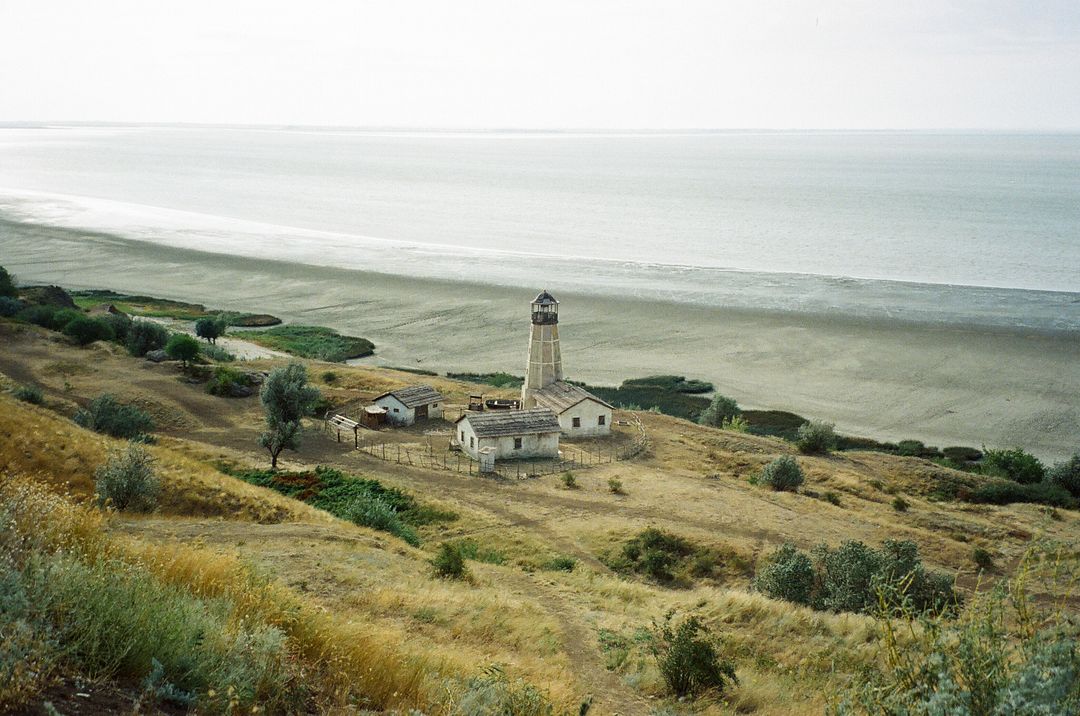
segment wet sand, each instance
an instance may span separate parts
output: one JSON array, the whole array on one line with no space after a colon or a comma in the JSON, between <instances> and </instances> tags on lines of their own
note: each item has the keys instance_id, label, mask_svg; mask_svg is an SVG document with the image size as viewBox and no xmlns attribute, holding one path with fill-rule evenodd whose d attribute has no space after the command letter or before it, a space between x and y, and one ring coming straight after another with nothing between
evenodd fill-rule
<instances>
[{"instance_id":1,"label":"wet sand","mask_svg":"<svg viewBox=\"0 0 1080 716\"><path fill-rule=\"evenodd\" d=\"M615 384L628 377L670 372L709 380L745 407L788 410L835 423L842 432L890 440L913 438L935 445L1022 446L1045 459L1058 460L1080 449L1080 333L929 325L832 315L723 309L560 292L563 360L568 377L598 384ZM272 313L287 321L325 325L375 341L376 355L362 362L436 370L524 372L529 300L544 286L503 287L412 278L221 255L159 246L91 232L0 222L0 261L24 283L54 283L71 288L103 288L202 303L215 308ZM482 276L486 267L478 263L475 274Z\"/></svg>"}]
</instances>

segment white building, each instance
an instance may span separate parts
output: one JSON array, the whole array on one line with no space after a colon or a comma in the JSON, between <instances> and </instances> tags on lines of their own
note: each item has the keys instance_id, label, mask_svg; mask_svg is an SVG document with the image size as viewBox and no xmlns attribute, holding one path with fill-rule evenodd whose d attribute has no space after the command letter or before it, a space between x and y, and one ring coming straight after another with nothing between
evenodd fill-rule
<instances>
[{"instance_id":1,"label":"white building","mask_svg":"<svg viewBox=\"0 0 1080 716\"><path fill-rule=\"evenodd\" d=\"M610 434L613 409L611 405L580 387L563 381L556 381L536 391L532 394L537 406L547 408L557 415L563 434L572 437L602 436Z\"/></svg>"},{"instance_id":2,"label":"white building","mask_svg":"<svg viewBox=\"0 0 1080 716\"><path fill-rule=\"evenodd\" d=\"M417 419L438 418L443 417L443 396L430 386L426 385L417 385L390 391L379 396L373 401L377 405L386 409L386 417L388 422L395 425L413 425Z\"/></svg>"},{"instance_id":3,"label":"white building","mask_svg":"<svg viewBox=\"0 0 1080 716\"><path fill-rule=\"evenodd\" d=\"M495 411L480 413L467 413L455 422L455 437L462 450L473 459L479 460L482 449L493 448L495 460L519 458L557 458L559 451L560 423L555 414L547 408L535 408L519 411Z\"/></svg>"},{"instance_id":4,"label":"white building","mask_svg":"<svg viewBox=\"0 0 1080 716\"><path fill-rule=\"evenodd\" d=\"M584 389L564 382L559 339L558 312L559 303L548 291L543 291L532 301L530 338L525 381L522 388L522 404L523 408L546 407L556 414L563 433L569 436L605 436L610 434L612 418L612 406Z\"/></svg>"}]
</instances>

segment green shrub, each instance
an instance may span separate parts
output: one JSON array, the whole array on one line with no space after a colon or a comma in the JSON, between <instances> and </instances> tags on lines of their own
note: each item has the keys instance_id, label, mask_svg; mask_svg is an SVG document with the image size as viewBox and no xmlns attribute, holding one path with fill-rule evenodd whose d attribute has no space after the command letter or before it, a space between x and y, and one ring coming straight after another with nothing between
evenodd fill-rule
<instances>
[{"instance_id":1,"label":"green shrub","mask_svg":"<svg viewBox=\"0 0 1080 716\"><path fill-rule=\"evenodd\" d=\"M242 397L245 393L250 395L250 391L245 391L250 385L250 380L246 374L226 366L216 366L211 377L206 386L207 393L221 397Z\"/></svg>"},{"instance_id":2,"label":"green shrub","mask_svg":"<svg viewBox=\"0 0 1080 716\"><path fill-rule=\"evenodd\" d=\"M486 563L498 565L502 565L506 563L507 559L505 555L497 550L489 548L483 548L475 540L465 539L457 542L458 548L464 558Z\"/></svg>"},{"instance_id":3,"label":"green shrub","mask_svg":"<svg viewBox=\"0 0 1080 716\"><path fill-rule=\"evenodd\" d=\"M809 606L814 595L815 577L814 565L810 557L796 549L793 544L785 543L765 559L751 583L754 589L770 597Z\"/></svg>"},{"instance_id":4,"label":"green shrub","mask_svg":"<svg viewBox=\"0 0 1080 716\"><path fill-rule=\"evenodd\" d=\"M680 536L652 527L648 527L623 543L621 548L616 552L605 554L601 558L608 567L621 574L635 574L643 576L662 585L672 587L687 587L692 585L694 578L717 578L719 570L728 562L736 563L714 549L696 544Z\"/></svg>"},{"instance_id":5,"label":"green shrub","mask_svg":"<svg viewBox=\"0 0 1080 716\"><path fill-rule=\"evenodd\" d=\"M943 448L941 452L945 458L959 464L963 464L971 462L976 462L982 459L983 453L979 450L974 448L961 446L952 446Z\"/></svg>"},{"instance_id":6,"label":"green shrub","mask_svg":"<svg viewBox=\"0 0 1080 716\"><path fill-rule=\"evenodd\" d=\"M824 500L836 506L841 506L841 501L840 497L836 492L830 491L826 491L823 496Z\"/></svg>"},{"instance_id":7,"label":"green shrub","mask_svg":"<svg viewBox=\"0 0 1080 716\"><path fill-rule=\"evenodd\" d=\"M412 546L419 546L420 541L415 531L404 523L392 503L370 493L363 493L356 496L341 509L339 516L356 524L393 534Z\"/></svg>"},{"instance_id":8,"label":"green shrub","mask_svg":"<svg viewBox=\"0 0 1080 716\"><path fill-rule=\"evenodd\" d=\"M44 398L43 392L40 386L32 384L26 384L18 387L14 392L14 397L21 401L37 405L43 404Z\"/></svg>"},{"instance_id":9,"label":"green shrub","mask_svg":"<svg viewBox=\"0 0 1080 716\"><path fill-rule=\"evenodd\" d=\"M321 376L322 380L326 383L330 385L336 384L338 380L338 376L335 372L331 371L324 371Z\"/></svg>"},{"instance_id":10,"label":"green shrub","mask_svg":"<svg viewBox=\"0 0 1080 716\"><path fill-rule=\"evenodd\" d=\"M132 322L131 318L124 314L118 313L108 313L101 316L96 320L101 321L107 325L112 332L113 338L118 343L125 344Z\"/></svg>"},{"instance_id":11,"label":"green shrub","mask_svg":"<svg viewBox=\"0 0 1080 716\"><path fill-rule=\"evenodd\" d=\"M453 372L447 372L446 376L449 378L469 382L485 384L501 388L517 388L522 386L524 382L524 378L503 372L487 373Z\"/></svg>"},{"instance_id":12,"label":"green shrub","mask_svg":"<svg viewBox=\"0 0 1080 716\"><path fill-rule=\"evenodd\" d=\"M1068 460L1057 464L1047 473L1047 482L1051 485L1069 492L1074 497L1080 498L1080 453L1076 453Z\"/></svg>"},{"instance_id":13,"label":"green shrub","mask_svg":"<svg viewBox=\"0 0 1080 716\"><path fill-rule=\"evenodd\" d=\"M168 341L169 335L167 330L160 324L146 320L133 320L129 328L125 341L125 345L131 355L138 357L144 356L151 351L163 349Z\"/></svg>"},{"instance_id":14,"label":"green shrub","mask_svg":"<svg viewBox=\"0 0 1080 716\"><path fill-rule=\"evenodd\" d=\"M1059 485L1046 482L1023 484L1005 479L997 479L978 488L967 497L968 502L1001 505L1016 503L1033 503L1071 509L1077 507L1077 499Z\"/></svg>"},{"instance_id":15,"label":"green shrub","mask_svg":"<svg viewBox=\"0 0 1080 716\"><path fill-rule=\"evenodd\" d=\"M86 316L77 316L70 321L62 328L62 332L73 339L80 345L87 345L98 340L113 340L115 335L111 327L103 320L93 318Z\"/></svg>"},{"instance_id":16,"label":"green shrub","mask_svg":"<svg viewBox=\"0 0 1080 716\"><path fill-rule=\"evenodd\" d=\"M662 623L653 625L650 648L659 669L670 691L677 696L697 696L707 692L721 694L728 685L738 683L733 662L721 657L719 640L711 636L697 615L690 616L673 628L672 623L673 612L669 612Z\"/></svg>"},{"instance_id":17,"label":"green shrub","mask_svg":"<svg viewBox=\"0 0 1080 716\"><path fill-rule=\"evenodd\" d=\"M99 506L109 506L120 511L149 512L156 507L161 488L161 483L153 467L153 459L145 449L139 445L131 443L124 449L111 452L105 463L95 471L95 491Z\"/></svg>"},{"instance_id":18,"label":"green shrub","mask_svg":"<svg viewBox=\"0 0 1080 716\"><path fill-rule=\"evenodd\" d=\"M318 326L291 325L277 327L262 331L248 331L244 333L245 339L273 349L284 351L301 357L333 362L343 362L349 359L362 357L373 354L375 346L367 339L339 334L334 329Z\"/></svg>"},{"instance_id":19,"label":"green shrub","mask_svg":"<svg viewBox=\"0 0 1080 716\"><path fill-rule=\"evenodd\" d=\"M234 362L237 356L221 346L214 344L201 345L201 355L207 359L219 362Z\"/></svg>"},{"instance_id":20,"label":"green shrub","mask_svg":"<svg viewBox=\"0 0 1080 716\"><path fill-rule=\"evenodd\" d=\"M799 450L806 454L825 454L831 451L836 446L836 436L834 430L834 426L830 423L815 421L808 421L798 428L796 439L796 444Z\"/></svg>"},{"instance_id":21,"label":"green shrub","mask_svg":"<svg viewBox=\"0 0 1080 716\"><path fill-rule=\"evenodd\" d=\"M909 508L909 504L907 500L900 496L896 496L892 501L891 505L895 511L902 512L906 512Z\"/></svg>"},{"instance_id":22,"label":"green shrub","mask_svg":"<svg viewBox=\"0 0 1080 716\"><path fill-rule=\"evenodd\" d=\"M196 339L186 334L174 334L169 339L164 349L168 357L174 360L181 360L185 368L192 361L200 355L200 345Z\"/></svg>"},{"instance_id":23,"label":"green shrub","mask_svg":"<svg viewBox=\"0 0 1080 716\"><path fill-rule=\"evenodd\" d=\"M74 308L56 307L51 317L48 327L57 331L63 331L68 324L78 319L82 319L87 318L86 314L82 311Z\"/></svg>"},{"instance_id":24,"label":"green shrub","mask_svg":"<svg viewBox=\"0 0 1080 716\"><path fill-rule=\"evenodd\" d=\"M575 477L572 472L567 471L561 475L561 480L566 489L576 489L578 486Z\"/></svg>"},{"instance_id":25,"label":"green shrub","mask_svg":"<svg viewBox=\"0 0 1080 716\"><path fill-rule=\"evenodd\" d=\"M497 666L486 668L484 675L475 677L460 685L447 686L447 691L455 694L450 716L554 716L555 710L547 696L521 679L510 681ZM584 714L587 709L583 706L580 713Z\"/></svg>"},{"instance_id":26,"label":"green shrub","mask_svg":"<svg viewBox=\"0 0 1080 716\"><path fill-rule=\"evenodd\" d=\"M626 495L623 484L618 478L613 477L608 479L608 486L609 490L612 494L621 495Z\"/></svg>"},{"instance_id":27,"label":"green shrub","mask_svg":"<svg viewBox=\"0 0 1080 716\"><path fill-rule=\"evenodd\" d=\"M48 305L31 305L24 308L17 313L15 317L17 320L51 329L53 325L53 319L58 310L56 306Z\"/></svg>"},{"instance_id":28,"label":"green shrub","mask_svg":"<svg viewBox=\"0 0 1080 716\"><path fill-rule=\"evenodd\" d=\"M0 266L0 297L13 299L18 297L18 290L16 286L14 277L2 266Z\"/></svg>"},{"instance_id":29,"label":"green shrub","mask_svg":"<svg viewBox=\"0 0 1080 716\"><path fill-rule=\"evenodd\" d=\"M557 571L572 572L576 565L576 560L567 556L559 556L552 559L544 565L544 569L551 571Z\"/></svg>"},{"instance_id":30,"label":"green shrub","mask_svg":"<svg viewBox=\"0 0 1080 716\"><path fill-rule=\"evenodd\" d=\"M440 545L439 550L431 562L436 576L445 579L463 579L468 575L463 556L457 545L449 542L445 542Z\"/></svg>"},{"instance_id":31,"label":"green shrub","mask_svg":"<svg viewBox=\"0 0 1080 716\"><path fill-rule=\"evenodd\" d=\"M0 317L8 318L16 316L24 307L21 301L16 298L5 296L0 296Z\"/></svg>"},{"instance_id":32,"label":"green shrub","mask_svg":"<svg viewBox=\"0 0 1080 716\"><path fill-rule=\"evenodd\" d=\"M196 336L204 339L209 343L216 343L217 339L225 334L227 326L226 321L219 317L205 317L198 319L195 323L194 328Z\"/></svg>"},{"instance_id":33,"label":"green shrub","mask_svg":"<svg viewBox=\"0 0 1080 716\"><path fill-rule=\"evenodd\" d=\"M801 468L795 458L788 455L784 455L773 460L764 467L758 476L757 482L778 491L794 491L804 483L804 476Z\"/></svg>"},{"instance_id":34,"label":"green shrub","mask_svg":"<svg viewBox=\"0 0 1080 716\"><path fill-rule=\"evenodd\" d=\"M129 439L135 438L153 430L153 421L149 415L135 406L120 404L112 395L104 394L92 401L87 409L78 411L74 418L75 422L86 428L115 437Z\"/></svg>"},{"instance_id":35,"label":"green shrub","mask_svg":"<svg viewBox=\"0 0 1080 716\"><path fill-rule=\"evenodd\" d=\"M741 411L735 400L729 397L718 394L713 397L708 406L699 416L698 420L699 424L716 427L720 427L725 423L740 415Z\"/></svg>"},{"instance_id":36,"label":"green shrub","mask_svg":"<svg viewBox=\"0 0 1080 716\"><path fill-rule=\"evenodd\" d=\"M714 388L713 384L705 381L697 380L687 380L684 376L668 375L657 375L643 378L627 379L621 384L621 388L637 388L646 387L659 388L669 391L691 394L698 394L711 392Z\"/></svg>"},{"instance_id":37,"label":"green shrub","mask_svg":"<svg viewBox=\"0 0 1080 716\"><path fill-rule=\"evenodd\" d=\"M972 560L979 568L987 570L992 569L994 566L993 558L990 552L984 548L980 547L976 547L973 551L972 556Z\"/></svg>"},{"instance_id":38,"label":"green shrub","mask_svg":"<svg viewBox=\"0 0 1080 716\"><path fill-rule=\"evenodd\" d=\"M1045 466L1034 456L1019 448L1008 450L986 450L979 470L984 474L995 477L1007 478L1021 484L1034 484L1042 481L1046 475Z\"/></svg>"}]
</instances>

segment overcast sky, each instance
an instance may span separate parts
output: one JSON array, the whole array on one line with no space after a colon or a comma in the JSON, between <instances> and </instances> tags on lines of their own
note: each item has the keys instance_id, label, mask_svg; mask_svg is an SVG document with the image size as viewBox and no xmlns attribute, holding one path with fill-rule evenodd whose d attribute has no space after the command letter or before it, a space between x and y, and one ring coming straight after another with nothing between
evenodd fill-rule
<instances>
[{"instance_id":1,"label":"overcast sky","mask_svg":"<svg viewBox=\"0 0 1080 716\"><path fill-rule=\"evenodd\" d=\"M0 0L0 120L75 120L444 127L739 128L951 128L1080 129L1080 0L943 0L679 2L564 0L382 0L375 2L184 0Z\"/></svg>"}]
</instances>

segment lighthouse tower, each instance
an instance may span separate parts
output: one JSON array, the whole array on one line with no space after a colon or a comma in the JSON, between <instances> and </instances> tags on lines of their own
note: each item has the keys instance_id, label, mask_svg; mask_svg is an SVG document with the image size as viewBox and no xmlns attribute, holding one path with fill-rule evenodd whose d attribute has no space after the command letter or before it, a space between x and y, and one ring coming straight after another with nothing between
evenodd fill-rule
<instances>
[{"instance_id":1,"label":"lighthouse tower","mask_svg":"<svg viewBox=\"0 0 1080 716\"><path fill-rule=\"evenodd\" d=\"M536 407L535 392L563 379L558 327L558 302L548 291L543 291L531 302L531 325L526 376L522 391L522 407L526 409Z\"/></svg>"}]
</instances>

